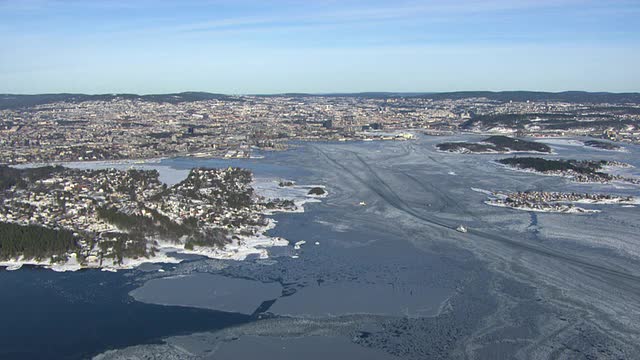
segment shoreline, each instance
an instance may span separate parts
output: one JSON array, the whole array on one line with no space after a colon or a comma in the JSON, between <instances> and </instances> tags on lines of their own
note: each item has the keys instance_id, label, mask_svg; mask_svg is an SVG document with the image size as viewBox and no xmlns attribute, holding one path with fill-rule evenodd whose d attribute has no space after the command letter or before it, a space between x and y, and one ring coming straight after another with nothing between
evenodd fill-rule
<instances>
[{"instance_id":1,"label":"shoreline","mask_svg":"<svg viewBox=\"0 0 640 360\"><path fill-rule=\"evenodd\" d=\"M475 155L499 155L522 154L527 154L550 155L557 155L557 153L553 151L551 152L527 151L509 151L505 152L493 151L482 151L478 152L470 151L452 151L442 150L438 149L436 145L433 146L436 147L436 152L440 153L451 154Z\"/></svg>"},{"instance_id":2,"label":"shoreline","mask_svg":"<svg viewBox=\"0 0 640 360\"><path fill-rule=\"evenodd\" d=\"M637 178L615 178L604 181L576 181L575 176L564 173L559 173L543 172L530 169L526 169L501 163L496 160L490 161L490 162L498 166L513 171L534 174L542 176L559 177L567 179L576 184L604 184L602 185L620 183L628 185L640 185L640 183L634 182ZM603 166L603 170L609 170L617 168L622 168L629 169L635 166L626 163L627 166L615 166L611 165ZM615 177L617 175L606 172L604 173Z\"/></svg>"},{"instance_id":3,"label":"shoreline","mask_svg":"<svg viewBox=\"0 0 640 360\"><path fill-rule=\"evenodd\" d=\"M598 213L603 211L599 209L590 209L577 206L577 204L590 205L618 205L622 207L636 207L640 202L640 198L636 197L623 197L614 195L600 194L581 194L550 192L537 193L542 196L561 197L557 200L551 199L547 200L525 199L520 199L520 201L509 201L510 193L505 193L497 191L491 191L472 187L471 190L488 196L487 200L481 201L485 204L490 206L508 208L515 210L550 213L581 214ZM583 197L572 199L568 198L564 195L582 196ZM517 192L517 195L523 195L528 193ZM593 196L601 196L598 198L593 198Z\"/></svg>"},{"instance_id":4,"label":"shoreline","mask_svg":"<svg viewBox=\"0 0 640 360\"><path fill-rule=\"evenodd\" d=\"M196 246L192 249L186 249L182 243L156 240L158 250L154 256L137 258L124 258L121 264L105 264L108 260L101 265L98 258L85 264L80 264L75 253L69 254L69 259L62 263L51 263L51 259L38 260L32 259L18 259L0 260L0 266L7 271L17 271L25 265L40 267L58 272L72 272L84 269L91 269L115 272L119 270L131 270L145 263L166 264L176 264L185 260L170 255L179 254L199 255L211 259L242 261L251 256L256 256L260 259L269 258L268 247L283 247L293 245L289 240L279 237L271 237L265 233L277 227L277 221L269 216L281 213L305 213L304 205L308 203L317 203L328 196L325 185L296 185L288 187L279 187L277 179L270 178L254 177L251 183L256 195L266 200L270 199L291 200L295 205L294 209L281 208L273 209L264 209L258 213L267 217L267 225L255 227L255 234L250 236L238 236L221 248ZM308 194L309 188L320 187L326 191L321 195L314 195ZM136 163L140 165L148 165L153 163Z\"/></svg>"},{"instance_id":5,"label":"shoreline","mask_svg":"<svg viewBox=\"0 0 640 360\"><path fill-rule=\"evenodd\" d=\"M560 208L555 208L551 207L547 208L540 208L521 206L510 206L504 203L494 201L490 200L487 200L482 203L491 206L498 207L507 208L515 210L531 212L551 213L566 214L587 214L600 213L602 210L592 209L588 209L577 207L570 207L568 204Z\"/></svg>"},{"instance_id":6,"label":"shoreline","mask_svg":"<svg viewBox=\"0 0 640 360\"><path fill-rule=\"evenodd\" d=\"M176 158L181 156L164 156L144 159L146 158L136 159L115 159L111 160L107 159L103 160L89 160L63 161L41 162L31 162L16 164L9 164L10 167L19 168L34 168L48 166L60 166L71 167L96 165L100 166L113 164L114 165L147 165L158 164L164 160Z\"/></svg>"}]
</instances>

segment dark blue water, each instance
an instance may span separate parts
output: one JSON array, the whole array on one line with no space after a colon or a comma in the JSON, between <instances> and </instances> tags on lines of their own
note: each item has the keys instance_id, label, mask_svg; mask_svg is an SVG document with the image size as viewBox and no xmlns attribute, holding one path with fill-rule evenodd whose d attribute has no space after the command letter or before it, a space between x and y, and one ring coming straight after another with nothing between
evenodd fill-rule
<instances>
[{"instance_id":1,"label":"dark blue water","mask_svg":"<svg viewBox=\"0 0 640 360\"><path fill-rule=\"evenodd\" d=\"M136 286L129 283L125 272L113 273L89 270L72 273L57 273L49 270L25 267L20 270L11 272L0 270L0 287L2 291L0 298L0 359L83 359L109 349L138 344L156 342L161 338L173 334L180 334L206 330L213 330L250 321L251 317L246 315L168 306L148 305L134 301L126 294Z\"/></svg>"},{"instance_id":2,"label":"dark blue water","mask_svg":"<svg viewBox=\"0 0 640 360\"><path fill-rule=\"evenodd\" d=\"M254 317L238 314L171 306L150 305L134 301L127 293L139 286L131 283L137 270L114 273L90 270L68 273L58 273L45 269L26 266L18 271L7 271L0 267L0 324L0 359L83 359L110 349L155 342L168 336L220 329L254 320ZM190 169L196 167L213 167L224 168L230 166L247 168L261 176L299 180L311 173L299 167L287 166L291 152L271 152L266 159L219 159L177 158L161 160L161 164L177 169Z\"/></svg>"}]
</instances>

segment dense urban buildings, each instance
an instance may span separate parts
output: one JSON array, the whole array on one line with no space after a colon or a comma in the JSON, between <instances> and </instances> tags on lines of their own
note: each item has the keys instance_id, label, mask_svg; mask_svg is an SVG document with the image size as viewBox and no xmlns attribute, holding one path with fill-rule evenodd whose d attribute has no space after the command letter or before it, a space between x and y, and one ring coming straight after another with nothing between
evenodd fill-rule
<instances>
[{"instance_id":1,"label":"dense urban buildings","mask_svg":"<svg viewBox=\"0 0 640 360\"><path fill-rule=\"evenodd\" d=\"M172 95L143 96L127 95L59 95L25 96L5 95L0 97L0 163L15 164L19 163L119 159L138 159L180 155L227 157L250 157L253 149L285 149L289 140L404 140L412 137L406 130L415 130L434 135L459 131L482 132L530 136L553 136L586 135L614 140L640 142L640 102L637 97L617 95L572 94L543 96L539 93L460 93L413 96L386 94L328 95L229 96L201 93L183 93Z\"/></svg>"}]
</instances>

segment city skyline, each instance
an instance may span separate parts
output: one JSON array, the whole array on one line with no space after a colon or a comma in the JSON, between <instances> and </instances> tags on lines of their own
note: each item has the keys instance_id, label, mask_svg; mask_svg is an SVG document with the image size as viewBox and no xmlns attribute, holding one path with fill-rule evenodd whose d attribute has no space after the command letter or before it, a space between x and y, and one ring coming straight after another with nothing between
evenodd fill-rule
<instances>
[{"instance_id":1,"label":"city skyline","mask_svg":"<svg viewBox=\"0 0 640 360\"><path fill-rule=\"evenodd\" d=\"M7 50L0 58L0 93L171 93L185 91L202 91L231 94L371 92L438 92L468 90L598 91L636 92L640 77L636 63L640 62L640 32L634 19L640 11L640 5L631 1L615 1L604 4L593 1L445 1L396 2L393 6L381 1L328 1L309 3L290 1L267 2L247 1L134 1L9 1L0 1L0 44Z\"/></svg>"}]
</instances>

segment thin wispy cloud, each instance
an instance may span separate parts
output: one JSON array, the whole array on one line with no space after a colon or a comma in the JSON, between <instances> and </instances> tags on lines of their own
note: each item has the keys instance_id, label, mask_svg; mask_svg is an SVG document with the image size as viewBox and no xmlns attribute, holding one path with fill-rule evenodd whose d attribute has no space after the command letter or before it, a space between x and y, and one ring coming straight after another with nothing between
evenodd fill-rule
<instances>
[{"instance_id":1,"label":"thin wispy cloud","mask_svg":"<svg viewBox=\"0 0 640 360\"><path fill-rule=\"evenodd\" d=\"M422 24L435 24L478 21L476 18L488 17L500 22L502 18L508 18L514 13L528 11L561 9L572 7L586 17L589 13L584 10L594 6L601 8L598 2L581 0L533 0L510 1L504 0L482 1L477 0L396 2L391 5L385 1L366 2L358 1L326 2L274 2L275 6L264 6L254 9L248 5L246 10L243 6L262 2L242 1L234 8L235 1L188 1L139 0L135 1L113 0L80 1L76 0L0 0L0 8L7 13L33 12L40 11L55 19L75 21L81 28L83 18L67 19L67 15L74 17L79 13L88 12L94 16L103 16L103 20L95 23L93 28L86 33L123 35L127 33L134 35L163 35L190 32L208 32L236 30L247 31L259 30L274 31L287 29L308 30L322 30L332 26L336 28L367 23L379 25L386 21L390 27L400 21ZM634 9L623 1L606 2L609 9L619 4L629 10ZM136 16L127 17L126 11L135 12ZM228 8L236 9L228 12L218 10ZM52 31L64 31L65 27L61 27ZM39 26L35 28L27 31L38 32ZM140 14L135 11L142 9L146 12ZM31 22L27 17L22 22ZM599 13L592 13L595 18ZM35 16L32 22L37 23ZM144 18L154 19L149 21Z\"/></svg>"},{"instance_id":2,"label":"thin wispy cloud","mask_svg":"<svg viewBox=\"0 0 640 360\"><path fill-rule=\"evenodd\" d=\"M497 23L509 18L516 13L539 10L550 11L571 7L583 8L594 2L581 0L570 0L506 1L502 0L486 1L464 0L462 1L440 1L398 2L390 6L388 2L377 2L366 4L351 1L326 3L309 7L306 3L297 2L260 10L246 10L241 8L229 13L218 11L219 8L229 7L230 1L186 1L182 7L173 2L157 2L146 17L154 21L133 17L125 20L119 19L113 24L97 23L94 29L87 33L102 36L170 36L194 32L211 35L244 34L264 32L299 31L306 32L321 31L329 29L347 29L368 24L382 28L396 26L440 24L475 23L489 19ZM84 2L74 1L70 3L53 0L33 0L32 2L46 8L66 7L91 8L127 9L143 8L147 1ZM184 13L179 10L185 8L194 8L202 11ZM160 11L164 6L176 11L172 13Z\"/></svg>"},{"instance_id":3,"label":"thin wispy cloud","mask_svg":"<svg viewBox=\"0 0 640 360\"><path fill-rule=\"evenodd\" d=\"M281 24L313 27L319 24L329 24L336 25L372 22L378 22L384 20L402 20L413 19L430 22L454 21L471 14L477 14L530 9L553 8L558 8L569 5L584 4L585 0L548 0L526 1L486 1L464 0L466 1L403 3L398 2L393 7L386 4L352 7L345 9L330 9L322 11L315 11L311 14L290 12L258 16L246 16L226 18L219 18L205 21L186 23L175 26L170 25L155 29L169 31L188 31L246 27L273 27Z\"/></svg>"}]
</instances>

